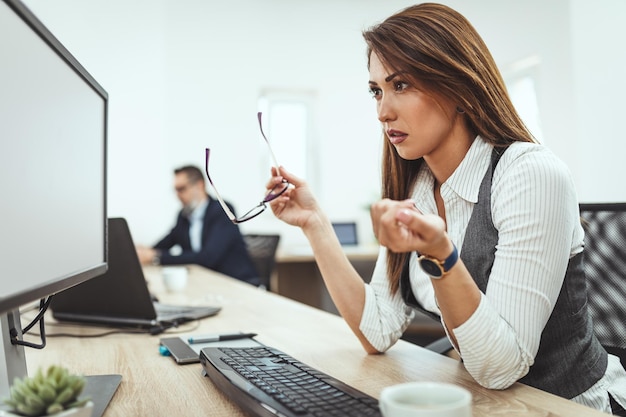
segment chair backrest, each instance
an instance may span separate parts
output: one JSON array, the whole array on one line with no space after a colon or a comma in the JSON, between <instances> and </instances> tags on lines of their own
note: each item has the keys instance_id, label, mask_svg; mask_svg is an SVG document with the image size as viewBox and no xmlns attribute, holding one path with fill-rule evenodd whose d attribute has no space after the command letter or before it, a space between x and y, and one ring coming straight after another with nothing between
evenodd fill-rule
<instances>
[{"instance_id":1,"label":"chair backrest","mask_svg":"<svg viewBox=\"0 0 626 417\"><path fill-rule=\"evenodd\" d=\"M260 280L260 286L270 291L270 286L271 276L275 266L276 253L280 239L280 235L274 234L244 234L243 236L249 253L254 264Z\"/></svg>"},{"instance_id":2,"label":"chair backrest","mask_svg":"<svg viewBox=\"0 0 626 417\"><path fill-rule=\"evenodd\" d=\"M585 247L584 251L585 271L587 278L589 307L593 318L595 332L602 345L610 352L619 356L624 365L626 361L626 203L603 203L601 204L580 204L581 221L585 230Z\"/></svg>"}]
</instances>

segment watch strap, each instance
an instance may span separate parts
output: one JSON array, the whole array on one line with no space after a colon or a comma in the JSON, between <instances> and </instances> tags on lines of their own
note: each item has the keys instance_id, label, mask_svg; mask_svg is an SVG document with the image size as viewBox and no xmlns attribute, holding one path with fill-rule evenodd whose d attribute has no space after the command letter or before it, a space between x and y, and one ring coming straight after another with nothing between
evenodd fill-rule
<instances>
[{"instance_id":1,"label":"watch strap","mask_svg":"<svg viewBox=\"0 0 626 417\"><path fill-rule=\"evenodd\" d=\"M453 242L453 250L451 254L447 257L443 263L444 273L447 273L457 262L459 257L458 252L456 245L455 246Z\"/></svg>"},{"instance_id":2,"label":"watch strap","mask_svg":"<svg viewBox=\"0 0 626 417\"><path fill-rule=\"evenodd\" d=\"M428 274L433 278L441 278L448 273L451 268L458 262L459 256L457 248L453 242L453 249L451 253L445 260L441 260L427 255L422 255L418 252L416 252L420 265L425 271ZM431 264L436 264L438 269L441 271L441 274L433 274L434 271L428 271L428 269L425 269L424 263L428 262Z\"/></svg>"}]
</instances>

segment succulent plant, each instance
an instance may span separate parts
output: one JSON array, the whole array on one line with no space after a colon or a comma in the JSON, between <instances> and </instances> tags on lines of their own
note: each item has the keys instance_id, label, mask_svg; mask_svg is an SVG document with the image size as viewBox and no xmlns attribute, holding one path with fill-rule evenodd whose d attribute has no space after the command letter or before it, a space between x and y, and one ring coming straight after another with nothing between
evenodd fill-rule
<instances>
[{"instance_id":1,"label":"succulent plant","mask_svg":"<svg viewBox=\"0 0 626 417\"><path fill-rule=\"evenodd\" d=\"M88 398L77 400L86 383L84 376L73 375L64 367L53 365L44 373L40 367L34 377L16 378L10 390L10 398L5 400L6 404L10 406L15 413L26 416L46 416L56 414L68 409L80 407L86 404L89 400Z\"/></svg>"}]
</instances>

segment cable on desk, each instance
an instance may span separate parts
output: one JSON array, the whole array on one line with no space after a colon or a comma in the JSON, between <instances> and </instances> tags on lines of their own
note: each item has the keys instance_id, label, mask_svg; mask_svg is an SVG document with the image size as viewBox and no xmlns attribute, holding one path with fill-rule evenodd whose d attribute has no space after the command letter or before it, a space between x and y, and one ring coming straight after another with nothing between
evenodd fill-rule
<instances>
[{"instance_id":1,"label":"cable on desk","mask_svg":"<svg viewBox=\"0 0 626 417\"><path fill-rule=\"evenodd\" d=\"M92 338L103 337L114 334L148 334L150 333L149 329L140 329L132 330L134 329L123 330L113 330L101 333L93 334L81 334L63 333L59 333L47 334L47 338L58 337L64 337L87 338Z\"/></svg>"},{"instance_id":2,"label":"cable on desk","mask_svg":"<svg viewBox=\"0 0 626 417\"><path fill-rule=\"evenodd\" d=\"M174 331L170 331L172 327L179 327L173 324L169 327L165 328L165 326L162 328L157 327L149 329L118 329L110 330L105 332L90 334L55 333L49 333L45 336L49 337L64 337L87 338L94 338L103 337L115 334L150 334L154 335L166 332L169 334L176 334L193 332L195 330L199 327L199 320L193 320L195 321L183 323L186 324L194 324L194 327L185 326L185 328ZM71 327L83 327L83 326L74 324L64 323L49 323L48 326ZM30 333L34 336L40 336L36 333Z\"/></svg>"},{"instance_id":3,"label":"cable on desk","mask_svg":"<svg viewBox=\"0 0 626 417\"><path fill-rule=\"evenodd\" d=\"M18 330L11 324L10 332L11 344L34 348L37 349L43 349L46 345L46 337L44 315L50 304L52 297L50 295L47 299L43 298L40 300L38 313L32 321L22 329L22 337L39 321L40 332L37 336L41 337L41 343L37 344L18 339Z\"/></svg>"}]
</instances>

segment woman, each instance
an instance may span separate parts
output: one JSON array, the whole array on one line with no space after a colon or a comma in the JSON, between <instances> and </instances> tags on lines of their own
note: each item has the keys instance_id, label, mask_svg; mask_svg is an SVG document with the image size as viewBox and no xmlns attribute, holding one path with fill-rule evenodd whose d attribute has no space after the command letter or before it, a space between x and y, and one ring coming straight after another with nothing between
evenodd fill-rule
<instances>
[{"instance_id":1,"label":"woman","mask_svg":"<svg viewBox=\"0 0 626 417\"><path fill-rule=\"evenodd\" d=\"M366 285L351 266L334 235L330 221L321 210L305 182L281 168L267 185L269 189L284 178L294 186L270 204L277 218L300 227L307 236L328 289L338 309L369 353L384 352L398 340L413 317L413 307L439 315L450 339L470 374L483 386L501 390L519 381L604 411L620 413L626 405L626 373L616 357L607 354L593 334L586 302L585 276L582 270L583 230L579 221L577 198L569 170L548 149L536 143L513 108L496 65L481 38L463 16L445 6L427 3L407 8L364 33L368 49L369 84L384 132L383 179L383 200L374 204L371 213L375 234L383 247L370 284Z\"/></svg>"}]
</instances>

